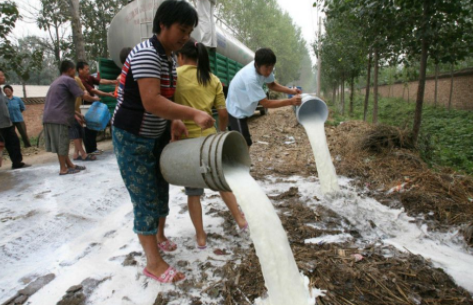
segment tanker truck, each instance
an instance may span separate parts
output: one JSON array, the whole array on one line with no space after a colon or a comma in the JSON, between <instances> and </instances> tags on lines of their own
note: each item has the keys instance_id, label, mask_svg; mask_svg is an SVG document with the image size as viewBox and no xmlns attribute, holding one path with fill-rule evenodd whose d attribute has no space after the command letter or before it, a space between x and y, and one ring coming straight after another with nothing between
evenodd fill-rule
<instances>
[{"instance_id":1,"label":"tanker truck","mask_svg":"<svg viewBox=\"0 0 473 305\"><path fill-rule=\"evenodd\" d=\"M190 36L194 39L205 44L209 50L210 64L212 72L221 80L226 94L230 82L239 70L254 59L254 52L247 47L216 22L213 11L206 8L198 7L206 3L210 6L210 0L198 0L197 6L197 10L199 14L199 24L194 30ZM111 22L108 32L107 42L109 51L114 64L109 60L100 60L99 65L99 69L101 77L107 79L115 79L120 72L121 64L119 58L119 54L122 49L126 47L133 47L140 42L152 37L153 19L158 7L165 0L135 0L122 8L114 17ZM114 98L106 98L103 100L107 105L112 112L116 102ZM103 87L98 89L111 92L111 88ZM265 114L265 109L260 108L261 113ZM207 39L210 35L214 39ZM209 45L208 40L214 45ZM191 5L195 5L191 1Z\"/></svg>"}]
</instances>

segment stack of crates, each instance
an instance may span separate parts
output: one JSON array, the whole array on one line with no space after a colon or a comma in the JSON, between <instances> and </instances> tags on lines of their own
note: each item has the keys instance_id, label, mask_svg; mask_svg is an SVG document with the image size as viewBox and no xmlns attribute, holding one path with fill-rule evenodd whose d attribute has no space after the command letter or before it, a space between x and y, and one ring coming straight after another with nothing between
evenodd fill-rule
<instances>
[{"instance_id":1,"label":"stack of crates","mask_svg":"<svg viewBox=\"0 0 473 305\"><path fill-rule=\"evenodd\" d=\"M99 70L100 78L110 80L116 80L118 76L121 72L121 68L116 65L113 60L104 58L99 58ZM101 97L101 101L106 104L112 116L117 102L115 98L111 97ZM104 92L115 92L115 85L99 85L98 89Z\"/></svg>"},{"instance_id":2,"label":"stack of crates","mask_svg":"<svg viewBox=\"0 0 473 305\"><path fill-rule=\"evenodd\" d=\"M224 87L224 91L226 94L226 89L229 85L231 81L239 70L243 68L243 65L220 54L215 51L215 49L210 49L209 52L210 66L212 73L218 77L222 83ZM212 112L213 117L216 121L215 126L219 131L218 120L218 114L216 109L213 109Z\"/></svg>"},{"instance_id":3,"label":"stack of crates","mask_svg":"<svg viewBox=\"0 0 473 305\"><path fill-rule=\"evenodd\" d=\"M243 65L220 54L215 51L214 49L209 50L210 66L213 74L217 76L223 84L224 86L228 87L231 81L235 75L243 66Z\"/></svg>"}]
</instances>

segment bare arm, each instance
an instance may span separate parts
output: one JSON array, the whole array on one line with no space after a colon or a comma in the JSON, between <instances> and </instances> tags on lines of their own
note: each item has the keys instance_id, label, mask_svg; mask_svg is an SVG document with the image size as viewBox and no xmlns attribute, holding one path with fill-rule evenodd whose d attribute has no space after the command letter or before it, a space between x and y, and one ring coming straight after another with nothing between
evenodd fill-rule
<instances>
[{"instance_id":1,"label":"bare arm","mask_svg":"<svg viewBox=\"0 0 473 305\"><path fill-rule=\"evenodd\" d=\"M206 129L212 127L215 122L211 116L204 112L190 107L184 106L174 103L161 95L160 88L160 80L156 78L144 78L138 80L139 90L143 105L146 111L168 120L193 120L199 127Z\"/></svg>"},{"instance_id":2,"label":"bare arm","mask_svg":"<svg viewBox=\"0 0 473 305\"><path fill-rule=\"evenodd\" d=\"M270 100L266 98L263 99L258 102L265 108L278 108L286 106L297 106L301 104L301 99L299 95L298 95L289 99L277 100Z\"/></svg>"},{"instance_id":3,"label":"bare arm","mask_svg":"<svg viewBox=\"0 0 473 305\"><path fill-rule=\"evenodd\" d=\"M222 108L224 109L217 109L219 120L219 125L220 131L226 131L228 124L228 113L226 108Z\"/></svg>"},{"instance_id":4,"label":"bare arm","mask_svg":"<svg viewBox=\"0 0 473 305\"><path fill-rule=\"evenodd\" d=\"M100 79L100 84L105 85L116 85L118 81L116 80L110 80L104 79Z\"/></svg>"},{"instance_id":5,"label":"bare arm","mask_svg":"<svg viewBox=\"0 0 473 305\"><path fill-rule=\"evenodd\" d=\"M292 89L281 85L276 82L272 82L272 83L267 84L268 88L271 90L283 93L295 95L298 94L302 93L301 92L300 90L296 88Z\"/></svg>"},{"instance_id":6,"label":"bare arm","mask_svg":"<svg viewBox=\"0 0 473 305\"><path fill-rule=\"evenodd\" d=\"M96 101L100 101L100 98L96 96L92 96L86 91L84 91L84 95L82 97L83 100L90 102Z\"/></svg>"},{"instance_id":7,"label":"bare arm","mask_svg":"<svg viewBox=\"0 0 473 305\"><path fill-rule=\"evenodd\" d=\"M93 88L95 89L91 89L91 92L96 95L101 96L105 96L114 97L113 92L111 92L107 93L100 90Z\"/></svg>"}]
</instances>

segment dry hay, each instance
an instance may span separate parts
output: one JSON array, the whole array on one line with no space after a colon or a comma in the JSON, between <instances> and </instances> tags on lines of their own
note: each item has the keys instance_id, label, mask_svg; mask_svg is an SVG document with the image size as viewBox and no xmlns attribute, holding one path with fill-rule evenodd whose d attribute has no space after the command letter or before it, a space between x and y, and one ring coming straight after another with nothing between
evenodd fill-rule
<instances>
[{"instance_id":1,"label":"dry hay","mask_svg":"<svg viewBox=\"0 0 473 305\"><path fill-rule=\"evenodd\" d=\"M299 268L308 276L312 285L321 289L327 289L328 293L324 297L318 298L318 304L452 304L473 304L473 300L468 292L455 284L449 276L440 269L432 267L431 263L419 256L400 252L392 247L383 245L379 243L361 248L348 242L343 244L328 244L316 245L303 243L303 239L319 236L323 234L338 234L331 226L341 228L340 222L347 222L332 211L323 207L309 208L296 197L292 197L282 204L277 205L282 208L281 219L291 242L294 255ZM321 223L325 230L310 228L314 231L304 233L301 227L314 222ZM357 231L348 231L355 238L359 237ZM292 213L283 213L288 210Z\"/></svg>"},{"instance_id":2,"label":"dry hay","mask_svg":"<svg viewBox=\"0 0 473 305\"><path fill-rule=\"evenodd\" d=\"M359 142L359 149L377 153L382 152L387 149L403 148L408 149L414 149L415 147L412 135L409 130L403 130L396 127L391 126L387 125L376 125L376 128L372 128L367 131L361 138Z\"/></svg>"},{"instance_id":3,"label":"dry hay","mask_svg":"<svg viewBox=\"0 0 473 305\"><path fill-rule=\"evenodd\" d=\"M335 143L335 152L340 154L342 161L336 164L337 173L360 179L363 185L378 192L375 198L381 197L400 200L409 214L413 215L434 213L433 219L443 224L453 225L461 225L473 221L473 179L468 176L458 174L448 169L441 169L438 173L428 168L415 150L406 148L412 145L408 132L380 125L371 125L361 122L348 122L339 126L335 132L340 144ZM382 139L381 133L388 134L383 138L391 140L380 140L381 145L375 145L373 139Z\"/></svg>"},{"instance_id":4,"label":"dry hay","mask_svg":"<svg viewBox=\"0 0 473 305\"><path fill-rule=\"evenodd\" d=\"M467 291L457 286L442 269L434 268L431 263L420 256L400 252L391 246L387 246L380 243L368 245L362 248L348 242L343 244L304 244L303 239L319 236L323 234L339 234L334 228L340 227L340 223L346 221L329 209L318 206L315 210L302 203L293 189L285 193L291 193L291 196L279 199L275 202L282 222L286 230L298 268L310 279L310 285L327 291L325 296L317 298L317 304L332 304L336 305L357 304L427 304L435 305L473 304L473 299ZM218 295L224 297L224 305L243 304L253 304L255 298L264 296L266 292L259 262L253 247L239 265L232 261L214 271L214 275L220 276L224 279L206 290L216 290ZM305 225L314 222L322 223L327 229L317 229ZM356 238L357 232L351 230L350 233Z\"/></svg>"},{"instance_id":5,"label":"dry hay","mask_svg":"<svg viewBox=\"0 0 473 305\"><path fill-rule=\"evenodd\" d=\"M342 122L338 127L326 126L325 131L333 162L339 175L355 178L354 183L363 190L368 189L371 195L383 202L401 201L409 215L424 214L430 220L436 221L441 225L465 225L473 222L473 178L444 168L432 170L423 161L414 147L409 131L384 125L374 125L359 121ZM313 153L303 127L297 123L291 108L272 110L265 116L256 116L249 120L254 143L250 151L253 162L252 175L259 180L268 175L288 176L293 175L312 176L317 174ZM288 141L290 137L294 138L294 142Z\"/></svg>"}]
</instances>

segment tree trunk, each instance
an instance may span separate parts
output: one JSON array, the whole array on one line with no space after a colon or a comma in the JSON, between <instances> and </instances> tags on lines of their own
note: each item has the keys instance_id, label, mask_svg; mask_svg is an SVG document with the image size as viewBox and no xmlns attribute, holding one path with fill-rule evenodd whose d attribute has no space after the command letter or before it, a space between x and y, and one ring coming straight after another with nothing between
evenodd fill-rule
<instances>
[{"instance_id":1,"label":"tree trunk","mask_svg":"<svg viewBox=\"0 0 473 305\"><path fill-rule=\"evenodd\" d=\"M451 109L453 95L454 79L454 64L452 64L451 73L451 85L449 98L448 107L449 112Z\"/></svg>"},{"instance_id":2,"label":"tree trunk","mask_svg":"<svg viewBox=\"0 0 473 305\"><path fill-rule=\"evenodd\" d=\"M84 39L82 33L82 27L80 17L80 11L79 0L68 0L70 15L71 13L71 19L72 31L73 41L75 48L76 57L75 58L76 62L80 60L86 60L85 48Z\"/></svg>"},{"instance_id":3,"label":"tree trunk","mask_svg":"<svg viewBox=\"0 0 473 305\"><path fill-rule=\"evenodd\" d=\"M61 56L60 41L59 30L59 26L56 22L55 27L55 34L56 36L54 41L55 47L55 56L57 63L58 70L60 70L61 60Z\"/></svg>"},{"instance_id":4,"label":"tree trunk","mask_svg":"<svg viewBox=\"0 0 473 305\"><path fill-rule=\"evenodd\" d=\"M342 78L341 89L341 114L344 115L345 113L345 78L343 74Z\"/></svg>"},{"instance_id":5,"label":"tree trunk","mask_svg":"<svg viewBox=\"0 0 473 305\"><path fill-rule=\"evenodd\" d=\"M364 106L364 112L363 119L366 123L367 118L368 104L369 103L370 87L371 68L372 57L372 53L370 51L369 55L367 73L367 80L365 97Z\"/></svg>"},{"instance_id":6,"label":"tree trunk","mask_svg":"<svg viewBox=\"0 0 473 305\"><path fill-rule=\"evenodd\" d=\"M25 81L20 82L22 83L23 95L24 98L27 98L26 83Z\"/></svg>"},{"instance_id":7,"label":"tree trunk","mask_svg":"<svg viewBox=\"0 0 473 305\"><path fill-rule=\"evenodd\" d=\"M424 96L425 87L427 62L428 52L428 44L427 40L424 36L421 40L422 49L421 53L420 68L418 90L417 95L415 112L414 116L413 133L413 138L414 144L416 144L419 136L421 124L422 116L422 112ZM423 9L424 19L426 22L427 18L428 0L424 0ZM427 30L424 28L424 35Z\"/></svg>"},{"instance_id":8,"label":"tree trunk","mask_svg":"<svg viewBox=\"0 0 473 305\"><path fill-rule=\"evenodd\" d=\"M354 86L355 78L353 77L351 78L350 87L351 85L350 92L350 106L349 113L350 111L350 116L353 116L354 100Z\"/></svg>"},{"instance_id":9,"label":"tree trunk","mask_svg":"<svg viewBox=\"0 0 473 305\"><path fill-rule=\"evenodd\" d=\"M435 82L434 99L434 107L437 107L438 93L438 73L439 69L438 64L437 62L435 65Z\"/></svg>"},{"instance_id":10,"label":"tree trunk","mask_svg":"<svg viewBox=\"0 0 473 305\"><path fill-rule=\"evenodd\" d=\"M377 125L378 119L378 82L379 62L379 56L378 49L375 49L374 54L374 94L373 117L373 123Z\"/></svg>"},{"instance_id":11,"label":"tree trunk","mask_svg":"<svg viewBox=\"0 0 473 305\"><path fill-rule=\"evenodd\" d=\"M408 84L407 88L408 98L408 105L410 102L410 88L409 90L410 86Z\"/></svg>"},{"instance_id":12,"label":"tree trunk","mask_svg":"<svg viewBox=\"0 0 473 305\"><path fill-rule=\"evenodd\" d=\"M334 85L333 89L332 102L335 107L336 104L336 85Z\"/></svg>"}]
</instances>

